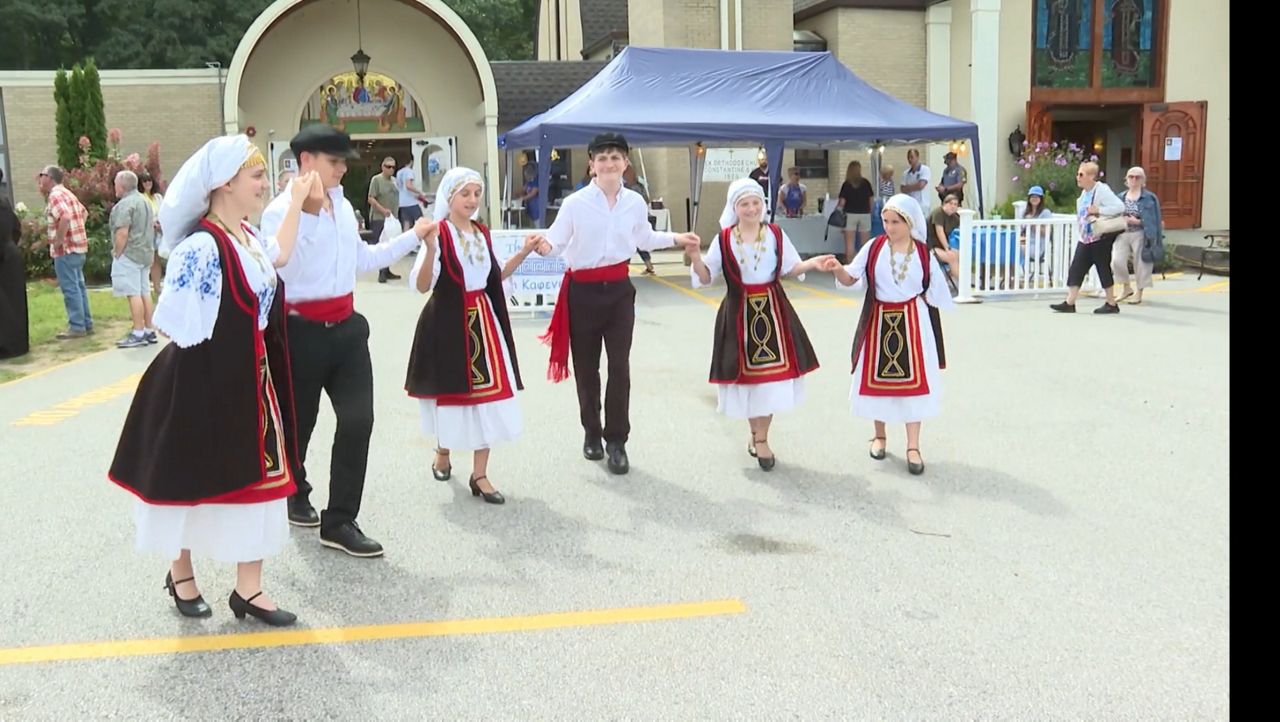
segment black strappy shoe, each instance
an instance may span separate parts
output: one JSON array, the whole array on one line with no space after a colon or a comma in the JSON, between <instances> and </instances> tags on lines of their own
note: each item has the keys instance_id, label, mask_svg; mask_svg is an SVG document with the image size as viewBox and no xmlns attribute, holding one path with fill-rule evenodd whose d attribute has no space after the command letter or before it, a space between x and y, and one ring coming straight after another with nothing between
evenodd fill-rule
<instances>
[{"instance_id":1,"label":"black strappy shoe","mask_svg":"<svg viewBox=\"0 0 1280 722\"><path fill-rule=\"evenodd\" d=\"M763 439L757 440L753 433L752 438L752 442L747 451L749 455L756 459L760 468L765 471L770 471L776 466L776 456L764 457L759 456L756 451L755 446L762 443L767 443L767 437Z\"/></svg>"},{"instance_id":2,"label":"black strappy shoe","mask_svg":"<svg viewBox=\"0 0 1280 722\"><path fill-rule=\"evenodd\" d=\"M871 458L878 461L886 459L886 448L881 448L878 453L873 448L869 449L869 454ZM873 438L869 441L873 444L876 440L885 441L887 447L887 438L878 436Z\"/></svg>"},{"instance_id":3,"label":"black strappy shoe","mask_svg":"<svg viewBox=\"0 0 1280 722\"><path fill-rule=\"evenodd\" d=\"M246 615L252 616L271 626L289 626L295 623L297 619L296 615L282 609L269 610L255 606L250 603L264 592L260 591L246 599L242 598L234 589L229 599L229 606L235 617L240 620L244 619Z\"/></svg>"},{"instance_id":4,"label":"black strappy shoe","mask_svg":"<svg viewBox=\"0 0 1280 722\"><path fill-rule=\"evenodd\" d=\"M483 475L478 477L472 476L469 481L469 484L473 497L480 496L487 503L500 505L505 503L505 497L496 489L492 492L484 492L478 486L477 482L482 479L488 479Z\"/></svg>"},{"instance_id":5,"label":"black strappy shoe","mask_svg":"<svg viewBox=\"0 0 1280 722\"><path fill-rule=\"evenodd\" d=\"M183 599L176 593L176 586L188 582L194 581L194 577L189 577L185 579L175 581L172 577L171 570L166 576L164 587L173 599L178 610L184 617L205 618L212 616L212 611L201 595L191 599Z\"/></svg>"},{"instance_id":6,"label":"black strappy shoe","mask_svg":"<svg viewBox=\"0 0 1280 722\"><path fill-rule=\"evenodd\" d=\"M442 470L436 468L434 458L431 465L432 476L439 481L450 481L452 468L451 463L449 466ZM446 458L449 457L449 452L438 449L435 449L436 454L445 456Z\"/></svg>"},{"instance_id":7,"label":"black strappy shoe","mask_svg":"<svg viewBox=\"0 0 1280 722\"><path fill-rule=\"evenodd\" d=\"M915 475L922 475L925 469L925 464L923 463L922 456L918 448L907 448L908 458L908 469L910 474ZM914 451L921 456L921 463L917 463L910 461L909 454Z\"/></svg>"}]
</instances>

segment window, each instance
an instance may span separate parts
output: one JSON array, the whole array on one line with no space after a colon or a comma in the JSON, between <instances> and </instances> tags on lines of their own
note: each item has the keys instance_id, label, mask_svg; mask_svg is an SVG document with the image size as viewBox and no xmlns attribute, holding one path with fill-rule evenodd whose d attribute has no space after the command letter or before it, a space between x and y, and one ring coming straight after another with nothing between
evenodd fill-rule
<instances>
[{"instance_id":1,"label":"window","mask_svg":"<svg viewBox=\"0 0 1280 722\"><path fill-rule=\"evenodd\" d=\"M1155 84L1154 63L1154 38L1155 0L1112 0L1103 18L1103 54L1101 80L1104 87L1122 88L1151 87Z\"/></svg>"},{"instance_id":2,"label":"window","mask_svg":"<svg viewBox=\"0 0 1280 722\"><path fill-rule=\"evenodd\" d=\"M1091 50L1094 0L1036 0L1035 16L1034 71L1034 85L1038 87L1069 88L1089 87L1091 79Z\"/></svg>"},{"instance_id":3,"label":"window","mask_svg":"<svg viewBox=\"0 0 1280 722\"><path fill-rule=\"evenodd\" d=\"M801 178L828 178L828 152L824 150L798 149L795 152L795 166L799 169Z\"/></svg>"},{"instance_id":4,"label":"window","mask_svg":"<svg viewBox=\"0 0 1280 722\"><path fill-rule=\"evenodd\" d=\"M1159 91L1161 82L1159 68L1162 59L1161 36L1168 0L1035 0L1033 31L1033 89L1052 91L1087 89L1095 92L1099 103L1110 97L1130 103L1149 96L1142 91Z\"/></svg>"}]
</instances>

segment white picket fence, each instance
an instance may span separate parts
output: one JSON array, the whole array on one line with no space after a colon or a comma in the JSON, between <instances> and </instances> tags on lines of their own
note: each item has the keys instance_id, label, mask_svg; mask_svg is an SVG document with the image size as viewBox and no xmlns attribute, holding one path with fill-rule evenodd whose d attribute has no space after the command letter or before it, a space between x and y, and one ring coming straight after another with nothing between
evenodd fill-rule
<instances>
[{"instance_id":1,"label":"white picket fence","mask_svg":"<svg viewBox=\"0 0 1280 722\"><path fill-rule=\"evenodd\" d=\"M977 219L974 210L960 210L958 302L976 302L984 297L1001 296L1015 297L1066 294L1067 273L1079 239L1079 229L1075 215L1056 214L1046 219ZM1085 292L1098 289L1097 272L1091 270L1082 287Z\"/></svg>"}]
</instances>

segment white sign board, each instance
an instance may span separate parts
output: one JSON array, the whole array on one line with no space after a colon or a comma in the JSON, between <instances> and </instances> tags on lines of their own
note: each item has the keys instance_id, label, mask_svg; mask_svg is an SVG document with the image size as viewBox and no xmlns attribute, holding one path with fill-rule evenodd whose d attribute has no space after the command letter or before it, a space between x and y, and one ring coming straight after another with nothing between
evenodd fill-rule
<instances>
[{"instance_id":1,"label":"white sign board","mask_svg":"<svg viewBox=\"0 0 1280 722\"><path fill-rule=\"evenodd\" d=\"M561 257L543 257L533 253L525 259L508 280L512 290L509 308L533 309L554 307L567 266ZM494 252L501 264L515 256L523 246L525 237L532 231L526 230L491 230Z\"/></svg>"},{"instance_id":2,"label":"white sign board","mask_svg":"<svg viewBox=\"0 0 1280 722\"><path fill-rule=\"evenodd\" d=\"M703 180L711 182L729 182L748 177L750 173L758 167L758 148L714 148L707 149L705 154Z\"/></svg>"},{"instance_id":3,"label":"white sign board","mask_svg":"<svg viewBox=\"0 0 1280 722\"><path fill-rule=\"evenodd\" d=\"M1165 140L1164 160L1169 161L1177 161L1181 160L1182 152L1182 137L1170 137Z\"/></svg>"}]
</instances>

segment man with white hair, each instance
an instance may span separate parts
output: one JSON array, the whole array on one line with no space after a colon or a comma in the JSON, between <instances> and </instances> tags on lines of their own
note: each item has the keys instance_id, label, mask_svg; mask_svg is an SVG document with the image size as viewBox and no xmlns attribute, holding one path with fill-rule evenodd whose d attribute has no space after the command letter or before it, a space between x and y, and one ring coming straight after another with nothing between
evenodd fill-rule
<instances>
[{"instance_id":1,"label":"man with white hair","mask_svg":"<svg viewBox=\"0 0 1280 722\"><path fill-rule=\"evenodd\" d=\"M153 310L149 278L150 269L154 259L154 236L155 220L151 205L138 191L138 177L133 171L123 170L115 176L114 187L118 201L112 209L109 223L113 241L111 275L113 296L128 298L133 329L116 343L118 348L136 348L159 342L152 321Z\"/></svg>"}]
</instances>

